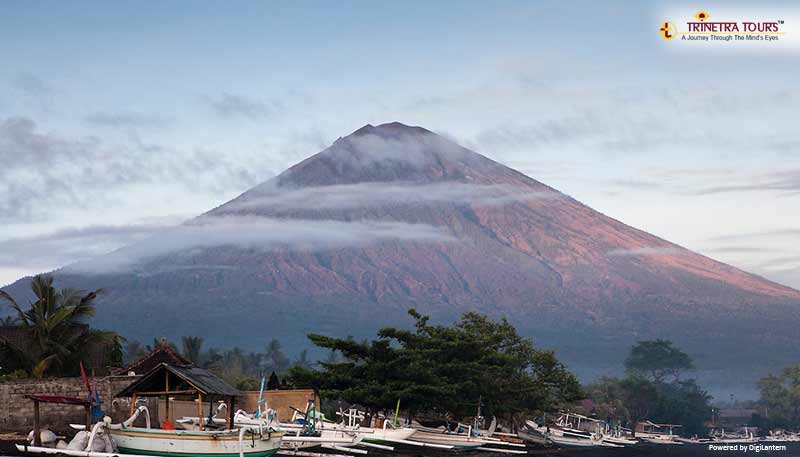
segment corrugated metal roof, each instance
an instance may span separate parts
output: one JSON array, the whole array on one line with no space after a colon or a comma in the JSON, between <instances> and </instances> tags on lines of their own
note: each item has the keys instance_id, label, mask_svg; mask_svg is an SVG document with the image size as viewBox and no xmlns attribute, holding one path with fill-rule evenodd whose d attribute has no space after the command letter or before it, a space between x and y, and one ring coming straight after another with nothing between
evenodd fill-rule
<instances>
[{"instance_id":1,"label":"corrugated metal roof","mask_svg":"<svg viewBox=\"0 0 800 457\"><path fill-rule=\"evenodd\" d=\"M211 400L218 398L238 397L244 394L228 384L223 380L207 370L192 366L177 366L161 363L117 394L116 397L131 397L134 393L141 394L152 392L176 391L174 396L187 395L184 390L191 390L202 394L206 399ZM167 381L172 373L173 381L167 390Z\"/></svg>"}]
</instances>

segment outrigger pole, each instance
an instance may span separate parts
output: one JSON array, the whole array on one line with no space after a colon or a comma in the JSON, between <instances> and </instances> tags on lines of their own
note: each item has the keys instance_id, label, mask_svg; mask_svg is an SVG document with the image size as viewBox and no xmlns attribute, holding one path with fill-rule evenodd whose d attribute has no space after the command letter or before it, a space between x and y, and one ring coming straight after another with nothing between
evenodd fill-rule
<instances>
[{"instance_id":1,"label":"outrigger pole","mask_svg":"<svg viewBox=\"0 0 800 457\"><path fill-rule=\"evenodd\" d=\"M255 418L259 418L260 416L261 404L265 402L264 398L263 400L263 395L265 387L266 377L262 376L256 410L254 414Z\"/></svg>"}]
</instances>

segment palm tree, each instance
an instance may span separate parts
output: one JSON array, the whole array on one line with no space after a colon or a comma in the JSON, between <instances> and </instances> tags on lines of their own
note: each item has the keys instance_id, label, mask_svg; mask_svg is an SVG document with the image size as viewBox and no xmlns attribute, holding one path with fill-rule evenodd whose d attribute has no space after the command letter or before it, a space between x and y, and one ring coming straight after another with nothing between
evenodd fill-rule
<instances>
[{"instance_id":1,"label":"palm tree","mask_svg":"<svg viewBox=\"0 0 800 457\"><path fill-rule=\"evenodd\" d=\"M289 367L289 360L282 350L282 345L277 339L273 339L267 344L265 357L269 363L270 370L281 373Z\"/></svg>"},{"instance_id":2,"label":"palm tree","mask_svg":"<svg viewBox=\"0 0 800 457\"><path fill-rule=\"evenodd\" d=\"M93 330L87 325L88 320L95 315L95 300L103 291L99 289L88 293L74 289L68 288L57 290L53 285L53 277L48 275L36 275L31 282L31 288L36 298L30 305L30 310L24 310L12 296L4 291L0 290L0 300L8 303L16 313L17 325L29 333L29 341L25 344L16 344L8 340L0 341L4 351L14 353L23 363L27 372L36 377L42 377L46 375L60 375L69 370L76 370L78 363L88 347L94 344L121 344L121 338L116 333Z\"/></svg>"},{"instance_id":3,"label":"palm tree","mask_svg":"<svg viewBox=\"0 0 800 457\"><path fill-rule=\"evenodd\" d=\"M195 365L200 365L202 350L204 339L198 336L184 336L182 339L183 351L182 349L183 356Z\"/></svg>"},{"instance_id":4,"label":"palm tree","mask_svg":"<svg viewBox=\"0 0 800 457\"><path fill-rule=\"evenodd\" d=\"M129 364L143 357L148 353L145 346L137 340L128 340L125 346L125 352L123 360L125 364Z\"/></svg>"},{"instance_id":5,"label":"palm tree","mask_svg":"<svg viewBox=\"0 0 800 457\"><path fill-rule=\"evenodd\" d=\"M308 349L303 349L299 355L298 359L294 362L294 366L299 368L306 369L312 369L312 364L308 358Z\"/></svg>"}]
</instances>

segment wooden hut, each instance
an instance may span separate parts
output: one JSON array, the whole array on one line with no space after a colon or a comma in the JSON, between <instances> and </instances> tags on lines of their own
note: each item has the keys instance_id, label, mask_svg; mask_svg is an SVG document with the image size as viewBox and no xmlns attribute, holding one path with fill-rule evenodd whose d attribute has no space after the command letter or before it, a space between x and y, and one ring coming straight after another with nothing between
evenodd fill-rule
<instances>
[{"instance_id":1,"label":"wooden hut","mask_svg":"<svg viewBox=\"0 0 800 457\"><path fill-rule=\"evenodd\" d=\"M228 429L232 428L236 398L244 394L207 370L192 366L176 366L161 362L115 396L131 398L131 416L135 410L136 399L140 397L159 397L165 399L167 417L169 417L170 397L181 400L193 400L197 402L198 417L201 431L203 427L203 413L202 406L204 401L211 403L221 401L225 402L227 409L227 415L226 420Z\"/></svg>"}]
</instances>

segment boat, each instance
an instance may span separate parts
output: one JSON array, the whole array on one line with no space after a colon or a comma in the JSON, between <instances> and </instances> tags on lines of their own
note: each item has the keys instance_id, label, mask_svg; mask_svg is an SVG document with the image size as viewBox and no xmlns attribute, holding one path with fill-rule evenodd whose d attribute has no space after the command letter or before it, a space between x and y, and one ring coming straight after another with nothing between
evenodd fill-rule
<instances>
[{"instance_id":1,"label":"boat","mask_svg":"<svg viewBox=\"0 0 800 457\"><path fill-rule=\"evenodd\" d=\"M166 420L161 429L150 427L149 412L144 427L133 426L139 414L147 412L143 406L134 411L130 418L121 424L108 426L108 432L122 454L129 454L171 457L196 457L203 456L226 457L268 457L274 455L280 447L284 432L261 424L257 426L236 425L231 414L226 418L223 425L214 422L198 421L197 429L187 430L169 429L169 401L166 401ZM204 399L210 403L220 400L226 404L226 411L231 411L235 399L243 394L206 370L189 365L179 366L161 363L119 393L116 397L130 397L132 408L136 406L136 400L143 397L153 397L195 399L198 407L198 417L202 417L202 407Z\"/></svg>"},{"instance_id":2,"label":"boat","mask_svg":"<svg viewBox=\"0 0 800 457\"><path fill-rule=\"evenodd\" d=\"M681 425L669 424L658 424L651 421L646 421L637 423L635 435L638 438L644 441L652 444L671 445L679 445L683 444L681 441L677 440L677 436L673 433L675 428L683 427Z\"/></svg>"},{"instance_id":3,"label":"boat","mask_svg":"<svg viewBox=\"0 0 800 457\"><path fill-rule=\"evenodd\" d=\"M150 456L179 457L270 457L278 452L284 433L263 423L256 426L236 425L231 414L221 422L199 420L193 429L176 429L170 422L170 398L195 399L198 407L198 417L202 417L203 399L210 402L223 401L229 412L242 393L206 370L189 365L180 366L161 363L124 389L115 396L131 398L131 417L119 424L112 424L108 417L90 427L90 423L74 427L82 429L65 448L49 448L38 445L34 436L34 446L20 445L16 448L21 452L33 454L61 454L76 457ZM148 408L136 402L144 397L164 397L166 409L166 418L159 428L152 427ZM80 404L87 408L92 405L79 399L58 398L58 402L76 405ZM135 425L140 416L144 418L144 427ZM35 408L42 399L51 400L44 397L36 397ZM38 419L34 429L39 430Z\"/></svg>"},{"instance_id":4,"label":"boat","mask_svg":"<svg viewBox=\"0 0 800 457\"><path fill-rule=\"evenodd\" d=\"M723 428L719 433L712 433L710 442L722 444L740 444L755 443L759 441L758 437L754 436L752 432L748 427L744 427L744 430L740 433L726 433Z\"/></svg>"},{"instance_id":5,"label":"boat","mask_svg":"<svg viewBox=\"0 0 800 457\"><path fill-rule=\"evenodd\" d=\"M417 442L448 446L458 450L476 450L488 444L490 441L477 437L450 432L446 430L434 429L423 427L417 428L409 440Z\"/></svg>"},{"instance_id":6,"label":"boat","mask_svg":"<svg viewBox=\"0 0 800 457\"><path fill-rule=\"evenodd\" d=\"M782 429L778 429L774 430L770 430L768 435L762 438L762 441L769 442L795 442L800 441L800 434L796 433L789 432Z\"/></svg>"},{"instance_id":7,"label":"boat","mask_svg":"<svg viewBox=\"0 0 800 457\"><path fill-rule=\"evenodd\" d=\"M533 421L526 421L526 425L530 428L545 436L548 440L557 445L569 447L623 447L624 445L607 441L599 428L603 422L580 415L572 413L562 413L553 426L542 426ZM594 432L582 429L588 422L595 430Z\"/></svg>"}]
</instances>

